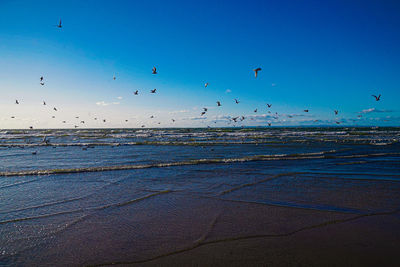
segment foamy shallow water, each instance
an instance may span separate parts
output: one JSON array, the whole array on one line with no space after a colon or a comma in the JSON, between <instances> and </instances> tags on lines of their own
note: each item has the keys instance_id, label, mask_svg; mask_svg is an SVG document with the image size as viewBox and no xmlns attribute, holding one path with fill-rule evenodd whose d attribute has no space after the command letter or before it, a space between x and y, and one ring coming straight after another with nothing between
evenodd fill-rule
<instances>
[{"instance_id":1,"label":"foamy shallow water","mask_svg":"<svg viewBox=\"0 0 400 267\"><path fill-rule=\"evenodd\" d=\"M282 233L282 227L266 229L263 216L249 223L255 225L243 228L244 218L253 214L245 214L247 210L268 209L261 212L276 214L276 219L294 216L303 227L310 223L323 223L327 220L372 214L396 212L400 204L400 159L399 128L369 129L326 128L316 129L283 128L279 129L217 129L89 130L0 130L0 263L8 265L78 265L109 264L113 262L141 262L170 252L188 249L198 244L220 239ZM299 225L286 225L287 231L296 230ZM65 253L59 260L61 250Z\"/></svg>"}]
</instances>

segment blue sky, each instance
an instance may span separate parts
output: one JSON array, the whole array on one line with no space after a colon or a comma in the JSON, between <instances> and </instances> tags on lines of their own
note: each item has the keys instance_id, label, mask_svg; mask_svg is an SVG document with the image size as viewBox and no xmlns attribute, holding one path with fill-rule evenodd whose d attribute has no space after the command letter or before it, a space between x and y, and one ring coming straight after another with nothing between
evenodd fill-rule
<instances>
[{"instance_id":1,"label":"blue sky","mask_svg":"<svg viewBox=\"0 0 400 267\"><path fill-rule=\"evenodd\" d=\"M400 97L400 1L251 1L116 1L0 1L0 128L62 128L76 125L88 127L164 127L227 126L228 118L244 115L246 119L236 125L266 125L268 121L277 126L294 125L336 125L335 121L340 121L342 125L400 125L400 112L398 101ZM257 67L263 68L256 80L252 70ZM381 101L375 101L371 94L382 94ZM205 116L200 116L203 106L210 108ZM62 30L55 27L60 18L64 24ZM44 76L45 86L39 84L39 76ZM157 66L158 74L152 75L151 68ZM148 93L152 88L157 88L157 94ZM134 90L139 90L139 96L132 95ZM222 107L216 107L217 100L221 101ZM340 110L338 115L334 116L334 109ZM14 105L16 98L20 101L20 105ZM273 103L269 110L265 103ZM235 105L234 98L241 100ZM48 105L41 105L44 99ZM99 122L104 118L106 123Z\"/></svg>"}]
</instances>

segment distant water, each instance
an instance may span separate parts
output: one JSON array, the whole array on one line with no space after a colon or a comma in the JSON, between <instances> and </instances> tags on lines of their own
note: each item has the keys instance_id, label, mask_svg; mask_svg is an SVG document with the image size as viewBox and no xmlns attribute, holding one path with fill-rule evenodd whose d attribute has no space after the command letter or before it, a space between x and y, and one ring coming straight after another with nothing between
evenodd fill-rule
<instances>
[{"instance_id":1,"label":"distant water","mask_svg":"<svg viewBox=\"0 0 400 267\"><path fill-rule=\"evenodd\" d=\"M113 247L131 247L121 240L126 237L137 246L135 251L122 255L117 251L100 252L96 255L77 249L64 257L62 265L103 264L115 260L139 261L169 252L170 246L154 249L150 228L146 230L146 218L143 214L152 210L164 210L168 219L178 211L206 199L225 202L256 203L279 207L348 214L367 214L373 212L387 212L400 207L400 128L279 128L163 129L91 129L67 130L0 130L0 265L39 265L57 262L57 246L64 248L65 243L76 241L85 236L90 240L98 239L99 231L108 233ZM115 241L115 230L110 230L114 224L125 230ZM191 246L189 233L181 246ZM210 211L210 221L207 227L212 227L216 222ZM162 232L160 236L169 242L170 234ZM141 240L145 233L150 235ZM129 218L129 226L125 221Z\"/></svg>"}]
</instances>

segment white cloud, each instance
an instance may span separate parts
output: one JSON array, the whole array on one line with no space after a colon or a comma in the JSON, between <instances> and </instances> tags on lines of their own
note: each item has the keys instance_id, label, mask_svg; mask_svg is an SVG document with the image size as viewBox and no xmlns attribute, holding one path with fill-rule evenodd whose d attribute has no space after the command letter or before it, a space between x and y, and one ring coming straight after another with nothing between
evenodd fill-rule
<instances>
[{"instance_id":1,"label":"white cloud","mask_svg":"<svg viewBox=\"0 0 400 267\"><path fill-rule=\"evenodd\" d=\"M391 112L393 111L391 110L379 110L375 108L368 108L370 109L365 109L358 113L363 113L365 114L374 112L376 113Z\"/></svg>"},{"instance_id":2,"label":"white cloud","mask_svg":"<svg viewBox=\"0 0 400 267\"><path fill-rule=\"evenodd\" d=\"M177 111L173 111L169 112L169 114L173 114L184 113L189 112L189 110L175 110Z\"/></svg>"},{"instance_id":3,"label":"white cloud","mask_svg":"<svg viewBox=\"0 0 400 267\"><path fill-rule=\"evenodd\" d=\"M108 103L104 101L100 101L95 103L97 104L95 105L102 106L117 105L121 103L120 102L116 102Z\"/></svg>"}]
</instances>

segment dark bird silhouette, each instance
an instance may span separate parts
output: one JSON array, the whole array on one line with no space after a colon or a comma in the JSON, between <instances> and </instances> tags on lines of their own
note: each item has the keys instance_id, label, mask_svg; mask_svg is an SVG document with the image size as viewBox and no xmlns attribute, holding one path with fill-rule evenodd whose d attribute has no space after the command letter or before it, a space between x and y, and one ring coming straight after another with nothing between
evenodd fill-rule
<instances>
[{"instance_id":1,"label":"dark bird silhouette","mask_svg":"<svg viewBox=\"0 0 400 267\"><path fill-rule=\"evenodd\" d=\"M143 128L146 126L144 125L140 126Z\"/></svg>"},{"instance_id":2,"label":"dark bird silhouette","mask_svg":"<svg viewBox=\"0 0 400 267\"><path fill-rule=\"evenodd\" d=\"M381 96L381 94L379 94L379 96L371 95L376 99L374 100L379 101Z\"/></svg>"},{"instance_id":3,"label":"dark bird silhouette","mask_svg":"<svg viewBox=\"0 0 400 267\"><path fill-rule=\"evenodd\" d=\"M271 126L271 123L268 123L268 126Z\"/></svg>"},{"instance_id":4,"label":"dark bird silhouette","mask_svg":"<svg viewBox=\"0 0 400 267\"><path fill-rule=\"evenodd\" d=\"M267 103L268 108L269 108L273 105L271 104L269 104Z\"/></svg>"},{"instance_id":5,"label":"dark bird silhouette","mask_svg":"<svg viewBox=\"0 0 400 267\"><path fill-rule=\"evenodd\" d=\"M258 72L262 70L261 68L257 68L253 70L255 73L255 78L257 78L258 74Z\"/></svg>"},{"instance_id":6,"label":"dark bird silhouette","mask_svg":"<svg viewBox=\"0 0 400 267\"><path fill-rule=\"evenodd\" d=\"M47 102L43 101L43 105L46 105L46 103Z\"/></svg>"},{"instance_id":7,"label":"dark bird silhouette","mask_svg":"<svg viewBox=\"0 0 400 267\"><path fill-rule=\"evenodd\" d=\"M155 65L152 70L152 74L157 74L157 71Z\"/></svg>"},{"instance_id":8,"label":"dark bird silhouette","mask_svg":"<svg viewBox=\"0 0 400 267\"><path fill-rule=\"evenodd\" d=\"M106 119L103 119L103 122L106 122Z\"/></svg>"},{"instance_id":9,"label":"dark bird silhouette","mask_svg":"<svg viewBox=\"0 0 400 267\"><path fill-rule=\"evenodd\" d=\"M125 121L126 122L128 122L127 118Z\"/></svg>"},{"instance_id":10,"label":"dark bird silhouette","mask_svg":"<svg viewBox=\"0 0 400 267\"><path fill-rule=\"evenodd\" d=\"M150 115L150 118L154 118L153 114L151 117Z\"/></svg>"},{"instance_id":11,"label":"dark bird silhouette","mask_svg":"<svg viewBox=\"0 0 400 267\"><path fill-rule=\"evenodd\" d=\"M74 117L77 119L79 119L79 116Z\"/></svg>"},{"instance_id":12,"label":"dark bird silhouette","mask_svg":"<svg viewBox=\"0 0 400 267\"><path fill-rule=\"evenodd\" d=\"M245 120L245 117L243 116L242 115L240 119L241 121Z\"/></svg>"},{"instance_id":13,"label":"dark bird silhouette","mask_svg":"<svg viewBox=\"0 0 400 267\"><path fill-rule=\"evenodd\" d=\"M338 115L338 110L334 110L335 115Z\"/></svg>"},{"instance_id":14,"label":"dark bird silhouette","mask_svg":"<svg viewBox=\"0 0 400 267\"><path fill-rule=\"evenodd\" d=\"M172 119L172 122L175 122L175 119Z\"/></svg>"},{"instance_id":15,"label":"dark bird silhouette","mask_svg":"<svg viewBox=\"0 0 400 267\"><path fill-rule=\"evenodd\" d=\"M44 77L42 75L40 78L41 83L43 81Z\"/></svg>"},{"instance_id":16,"label":"dark bird silhouette","mask_svg":"<svg viewBox=\"0 0 400 267\"><path fill-rule=\"evenodd\" d=\"M15 104L19 104L19 101L17 100L16 99Z\"/></svg>"},{"instance_id":17,"label":"dark bird silhouette","mask_svg":"<svg viewBox=\"0 0 400 267\"><path fill-rule=\"evenodd\" d=\"M202 116L207 113L204 111L201 113L201 117Z\"/></svg>"},{"instance_id":18,"label":"dark bird silhouette","mask_svg":"<svg viewBox=\"0 0 400 267\"><path fill-rule=\"evenodd\" d=\"M52 109L55 111L57 111L57 108L55 107Z\"/></svg>"},{"instance_id":19,"label":"dark bird silhouette","mask_svg":"<svg viewBox=\"0 0 400 267\"><path fill-rule=\"evenodd\" d=\"M29 126L30 129L33 129L33 126Z\"/></svg>"},{"instance_id":20,"label":"dark bird silhouette","mask_svg":"<svg viewBox=\"0 0 400 267\"><path fill-rule=\"evenodd\" d=\"M254 111L256 114L257 110L257 109L255 109Z\"/></svg>"},{"instance_id":21,"label":"dark bird silhouette","mask_svg":"<svg viewBox=\"0 0 400 267\"><path fill-rule=\"evenodd\" d=\"M137 89L134 93L134 95L138 95L138 91Z\"/></svg>"},{"instance_id":22,"label":"dark bird silhouette","mask_svg":"<svg viewBox=\"0 0 400 267\"><path fill-rule=\"evenodd\" d=\"M235 117L231 119L235 122L237 122L237 119L240 117Z\"/></svg>"},{"instance_id":23,"label":"dark bird silhouette","mask_svg":"<svg viewBox=\"0 0 400 267\"><path fill-rule=\"evenodd\" d=\"M66 123L66 121L62 121L62 123Z\"/></svg>"},{"instance_id":24,"label":"dark bird silhouette","mask_svg":"<svg viewBox=\"0 0 400 267\"><path fill-rule=\"evenodd\" d=\"M305 112L309 112L309 110L307 109L305 110L303 111Z\"/></svg>"},{"instance_id":25,"label":"dark bird silhouette","mask_svg":"<svg viewBox=\"0 0 400 267\"><path fill-rule=\"evenodd\" d=\"M52 116L52 118L55 118L55 116Z\"/></svg>"},{"instance_id":26,"label":"dark bird silhouette","mask_svg":"<svg viewBox=\"0 0 400 267\"><path fill-rule=\"evenodd\" d=\"M86 122L84 121L79 122L83 124Z\"/></svg>"},{"instance_id":27,"label":"dark bird silhouette","mask_svg":"<svg viewBox=\"0 0 400 267\"><path fill-rule=\"evenodd\" d=\"M236 99L234 99L236 104L239 104L239 101Z\"/></svg>"},{"instance_id":28,"label":"dark bird silhouette","mask_svg":"<svg viewBox=\"0 0 400 267\"><path fill-rule=\"evenodd\" d=\"M59 24L57 26L58 28L62 28L62 22L60 18Z\"/></svg>"},{"instance_id":29,"label":"dark bird silhouette","mask_svg":"<svg viewBox=\"0 0 400 267\"><path fill-rule=\"evenodd\" d=\"M13 119L16 117L12 116L10 117Z\"/></svg>"},{"instance_id":30,"label":"dark bird silhouette","mask_svg":"<svg viewBox=\"0 0 400 267\"><path fill-rule=\"evenodd\" d=\"M217 103L217 106L221 106L221 105L220 101L215 102Z\"/></svg>"},{"instance_id":31,"label":"dark bird silhouette","mask_svg":"<svg viewBox=\"0 0 400 267\"><path fill-rule=\"evenodd\" d=\"M74 125L74 128L78 128L80 126Z\"/></svg>"},{"instance_id":32,"label":"dark bird silhouette","mask_svg":"<svg viewBox=\"0 0 400 267\"><path fill-rule=\"evenodd\" d=\"M156 93L156 89L152 89L154 90L150 90L151 93Z\"/></svg>"},{"instance_id":33,"label":"dark bird silhouette","mask_svg":"<svg viewBox=\"0 0 400 267\"><path fill-rule=\"evenodd\" d=\"M116 80L116 76L114 74L113 79L114 80Z\"/></svg>"},{"instance_id":34,"label":"dark bird silhouette","mask_svg":"<svg viewBox=\"0 0 400 267\"><path fill-rule=\"evenodd\" d=\"M203 108L203 109L206 113L208 110L208 108Z\"/></svg>"},{"instance_id":35,"label":"dark bird silhouette","mask_svg":"<svg viewBox=\"0 0 400 267\"><path fill-rule=\"evenodd\" d=\"M44 82L40 82L40 83L43 87L45 83Z\"/></svg>"}]
</instances>

